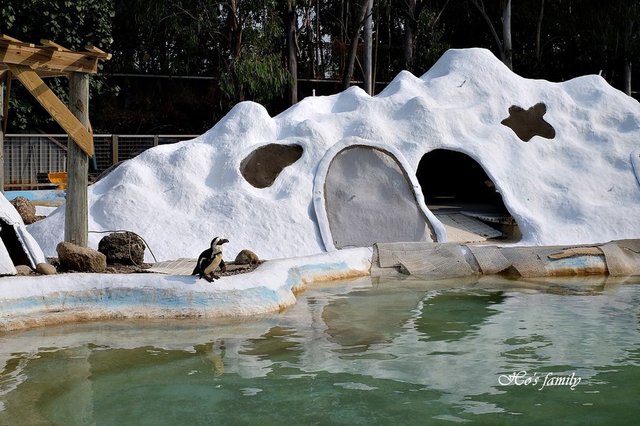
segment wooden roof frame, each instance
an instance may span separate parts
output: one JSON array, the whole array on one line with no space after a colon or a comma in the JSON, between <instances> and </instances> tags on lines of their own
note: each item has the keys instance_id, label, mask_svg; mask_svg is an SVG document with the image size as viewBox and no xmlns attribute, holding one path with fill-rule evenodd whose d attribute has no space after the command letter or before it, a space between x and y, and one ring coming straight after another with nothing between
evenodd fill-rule
<instances>
[{"instance_id":1,"label":"wooden roof frame","mask_svg":"<svg viewBox=\"0 0 640 426\"><path fill-rule=\"evenodd\" d=\"M89 156L93 156L94 152L92 130L84 126L67 107L44 82L42 78L57 76L67 76L71 73L97 74L98 68L98 60L111 60L111 55L90 44L85 46L85 51L74 51L66 48L50 40L44 39L40 40L40 45L24 42L0 33L0 79L6 79L9 83L11 78L17 78L69 135L74 142ZM2 108L6 108L8 104L8 93L6 93L5 102Z\"/></svg>"},{"instance_id":2,"label":"wooden roof frame","mask_svg":"<svg viewBox=\"0 0 640 426\"><path fill-rule=\"evenodd\" d=\"M80 72L94 74L98 72L98 60L110 60L112 55L101 50L91 44L87 44L84 51L74 51L66 48L50 40L44 39L40 40L41 45L23 42L7 35L0 34L0 72L7 70L9 64L25 66L35 70L41 77L64 76L71 72Z\"/></svg>"}]
</instances>

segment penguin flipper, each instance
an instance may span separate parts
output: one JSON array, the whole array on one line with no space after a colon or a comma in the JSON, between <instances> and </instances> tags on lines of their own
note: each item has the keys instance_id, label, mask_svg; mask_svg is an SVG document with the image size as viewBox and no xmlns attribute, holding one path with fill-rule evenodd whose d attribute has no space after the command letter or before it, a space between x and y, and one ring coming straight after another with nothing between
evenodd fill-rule
<instances>
[{"instance_id":1,"label":"penguin flipper","mask_svg":"<svg viewBox=\"0 0 640 426\"><path fill-rule=\"evenodd\" d=\"M204 259L205 259L209 256L209 252L211 252L211 249L207 249L200 254L197 260L196 265L191 275L195 275L199 273L201 274L200 278L202 278L203 269L202 264Z\"/></svg>"}]
</instances>

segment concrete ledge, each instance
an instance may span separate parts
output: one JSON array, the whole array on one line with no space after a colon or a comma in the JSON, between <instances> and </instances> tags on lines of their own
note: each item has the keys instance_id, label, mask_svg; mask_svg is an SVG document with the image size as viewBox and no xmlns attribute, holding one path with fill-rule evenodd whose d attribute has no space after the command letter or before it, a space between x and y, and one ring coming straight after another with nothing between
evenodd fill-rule
<instances>
[{"instance_id":1,"label":"concrete ledge","mask_svg":"<svg viewBox=\"0 0 640 426\"><path fill-rule=\"evenodd\" d=\"M498 274L517 275L526 278L591 275L611 276L640 275L640 240L623 240L600 245L541 247L520 247L472 246L449 243L392 243L384 245L384 259L380 258L380 247L347 249L303 257L267 261L250 273L224 277L212 283L186 275L140 274L64 274L49 276L0 278L0 332L70 322L124 318L204 318L237 317L281 311L296 302L296 294L314 283L355 277L409 274L431 280Z\"/></svg>"},{"instance_id":2,"label":"concrete ledge","mask_svg":"<svg viewBox=\"0 0 640 426\"><path fill-rule=\"evenodd\" d=\"M22 277L0 277L0 331L4 331L69 322L123 318L236 317L280 311L296 302L295 293L316 282L369 275L372 249L358 248L297 258L273 260L266 262L250 273L226 277L211 283L192 276L184 276L153 274L63 274L52 276Z\"/></svg>"}]
</instances>

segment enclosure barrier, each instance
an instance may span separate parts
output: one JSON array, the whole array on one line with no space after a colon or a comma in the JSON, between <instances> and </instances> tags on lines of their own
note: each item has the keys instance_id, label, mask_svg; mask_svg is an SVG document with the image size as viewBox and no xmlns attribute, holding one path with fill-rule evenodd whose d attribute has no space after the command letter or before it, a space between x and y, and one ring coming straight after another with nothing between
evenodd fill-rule
<instances>
[{"instance_id":1,"label":"enclosure barrier","mask_svg":"<svg viewBox=\"0 0 640 426\"><path fill-rule=\"evenodd\" d=\"M5 134L4 139L4 190L51 189L59 186L49 180L49 172L66 172L67 134ZM96 134L94 138L95 158L90 170L90 177L94 179L107 169L118 162L132 158L149 148L159 145L174 143L194 138L199 135L142 135Z\"/></svg>"},{"instance_id":2,"label":"enclosure barrier","mask_svg":"<svg viewBox=\"0 0 640 426\"><path fill-rule=\"evenodd\" d=\"M419 242L397 243L379 243L374 246L371 276L412 275L427 279L441 279L477 275L505 274L528 278L591 275L607 275L616 277L640 275L640 239L610 241L605 244L563 246L523 246L501 247L490 245L468 245L456 243L429 243Z\"/></svg>"}]
</instances>

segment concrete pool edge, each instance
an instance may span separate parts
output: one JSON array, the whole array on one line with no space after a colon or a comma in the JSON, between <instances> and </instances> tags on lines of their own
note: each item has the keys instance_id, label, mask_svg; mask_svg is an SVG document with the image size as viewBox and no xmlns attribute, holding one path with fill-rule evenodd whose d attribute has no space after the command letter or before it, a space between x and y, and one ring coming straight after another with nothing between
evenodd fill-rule
<instances>
[{"instance_id":1,"label":"concrete pool edge","mask_svg":"<svg viewBox=\"0 0 640 426\"><path fill-rule=\"evenodd\" d=\"M605 253L593 253L592 249L613 251L612 243L600 245L541 247L505 247L443 243L387 243L386 248L398 245L399 249L384 261L390 263L383 269L380 264L380 245L367 248L351 248L303 257L269 260L250 273L224 277L212 283L185 275L141 274L85 274L75 273L46 276L12 277L0 277L0 332L71 322L128 318L206 318L239 317L276 312L296 303L296 295L312 283L367 276L405 276L413 274L408 270L416 266L415 253L419 252L421 272L425 271L424 264L434 263L434 257L425 257L425 250L446 251L446 256L440 260L440 267L426 274L414 274L419 278L434 280L467 276L493 275L485 270L486 262L482 260L481 252L489 250L494 255L500 250L513 260L534 256L539 262L543 256L556 253L555 259L531 271L529 277L543 277L613 275ZM495 275L516 273L526 278L521 264L512 261L512 265ZM640 275L640 267L636 268L626 275ZM622 244L639 244L639 240L625 240ZM464 262L469 264L463 269L454 266ZM639 258L634 258L635 266L640 265ZM640 256L637 252L632 250L633 256ZM541 267L547 275L540 275Z\"/></svg>"},{"instance_id":2,"label":"concrete pool edge","mask_svg":"<svg viewBox=\"0 0 640 426\"><path fill-rule=\"evenodd\" d=\"M75 273L46 276L10 277L0 277L0 332L73 322L127 318L204 318L239 317L280 311L296 302L295 294L314 282L318 282L365 276L370 274L372 248L355 248L303 257L271 260L249 273L225 277L212 283L189 276L153 274L91 274Z\"/></svg>"}]
</instances>

